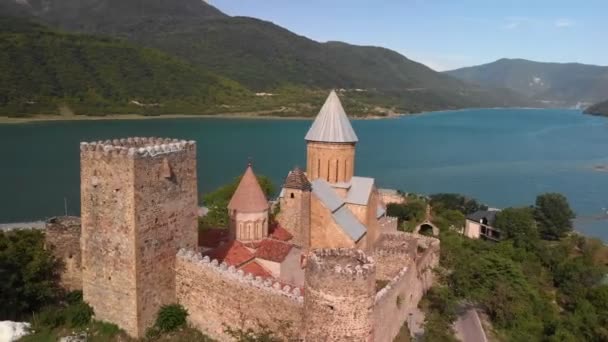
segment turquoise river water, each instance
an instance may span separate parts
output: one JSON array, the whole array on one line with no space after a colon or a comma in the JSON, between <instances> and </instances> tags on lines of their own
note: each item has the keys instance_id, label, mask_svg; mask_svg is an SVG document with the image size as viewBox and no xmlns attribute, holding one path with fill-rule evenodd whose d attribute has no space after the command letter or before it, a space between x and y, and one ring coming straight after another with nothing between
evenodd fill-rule
<instances>
[{"instance_id":1,"label":"turquoise river water","mask_svg":"<svg viewBox=\"0 0 608 342\"><path fill-rule=\"evenodd\" d=\"M472 196L493 207L520 206L532 204L537 193L560 192L566 195L580 218L575 223L577 231L608 241L608 172L598 171L597 166L608 165L608 119L583 115L577 110L482 109L434 113L383 120L362 120L352 122L360 141L357 147L356 171L358 175L375 177L379 187L390 187L418 193L455 192ZM196 140L198 144L199 193L204 193L231 180L243 171L250 157L257 173L269 175L278 186L289 169L296 165L305 166L305 143L303 138L311 122L303 120L177 119L99 121L47 122L18 125L0 125L0 145L3 149L0 164L0 223L41 219L63 213L66 198L69 214L79 213L79 142L134 136L163 136Z\"/></svg>"}]
</instances>

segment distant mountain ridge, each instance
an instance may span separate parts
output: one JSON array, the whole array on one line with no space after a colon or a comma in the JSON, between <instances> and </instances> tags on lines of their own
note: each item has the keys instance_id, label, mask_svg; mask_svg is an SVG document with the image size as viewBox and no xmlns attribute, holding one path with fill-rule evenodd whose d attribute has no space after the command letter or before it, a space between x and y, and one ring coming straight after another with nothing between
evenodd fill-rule
<instances>
[{"instance_id":1,"label":"distant mountain ridge","mask_svg":"<svg viewBox=\"0 0 608 342\"><path fill-rule=\"evenodd\" d=\"M15 0L0 0L0 10L13 15L17 12L52 26L74 32L109 35L126 39L146 47L156 48L205 69L234 80L254 91L272 91L278 88L295 86L310 89L327 89L331 88L360 89L368 92L374 103L382 103L401 112L412 112L470 107L533 106L535 102L506 89L497 89L468 83L438 72L388 49L353 45L337 42L320 43L296 34L269 22L247 17L231 17L200 0L28 0L27 5L16 5Z\"/></svg>"},{"instance_id":2,"label":"distant mountain ridge","mask_svg":"<svg viewBox=\"0 0 608 342\"><path fill-rule=\"evenodd\" d=\"M608 67L573 63L549 63L537 62L521 59L501 59L494 62L477 66L463 68L445 72L447 74L461 79L468 82L474 82L484 86L508 88L535 101L539 101L548 106L561 107L583 107L605 99L608 94Z\"/></svg>"}]
</instances>

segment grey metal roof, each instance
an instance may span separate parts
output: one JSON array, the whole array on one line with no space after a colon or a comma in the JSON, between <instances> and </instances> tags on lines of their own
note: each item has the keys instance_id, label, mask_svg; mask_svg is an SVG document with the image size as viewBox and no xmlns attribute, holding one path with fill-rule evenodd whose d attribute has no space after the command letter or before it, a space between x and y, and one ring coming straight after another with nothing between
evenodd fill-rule
<instances>
[{"instance_id":1,"label":"grey metal roof","mask_svg":"<svg viewBox=\"0 0 608 342\"><path fill-rule=\"evenodd\" d=\"M317 179L312 182L312 191L323 203L332 213L334 212L344 204L344 201L338 196L329 183L322 179Z\"/></svg>"},{"instance_id":2,"label":"grey metal roof","mask_svg":"<svg viewBox=\"0 0 608 342\"><path fill-rule=\"evenodd\" d=\"M500 211L498 210L481 210L471 214L466 217L467 219L472 221L479 222L483 219L485 218L487 220L487 224L491 226L493 226L495 222L496 216L496 214Z\"/></svg>"},{"instance_id":3,"label":"grey metal roof","mask_svg":"<svg viewBox=\"0 0 608 342\"><path fill-rule=\"evenodd\" d=\"M352 212L346 206L342 206L342 207L332 214L332 216L345 233L354 241L358 241L366 234L367 230L365 226L359 222Z\"/></svg>"},{"instance_id":4,"label":"grey metal roof","mask_svg":"<svg viewBox=\"0 0 608 342\"><path fill-rule=\"evenodd\" d=\"M348 203L360 205L367 205L371 193L373 189L374 183L374 179L365 177L351 177L351 186L349 190L346 197L346 202Z\"/></svg>"},{"instance_id":5,"label":"grey metal roof","mask_svg":"<svg viewBox=\"0 0 608 342\"><path fill-rule=\"evenodd\" d=\"M358 139L343 108L341 103L336 93L332 90L305 137L307 141L327 142L350 143L357 142Z\"/></svg>"}]
</instances>

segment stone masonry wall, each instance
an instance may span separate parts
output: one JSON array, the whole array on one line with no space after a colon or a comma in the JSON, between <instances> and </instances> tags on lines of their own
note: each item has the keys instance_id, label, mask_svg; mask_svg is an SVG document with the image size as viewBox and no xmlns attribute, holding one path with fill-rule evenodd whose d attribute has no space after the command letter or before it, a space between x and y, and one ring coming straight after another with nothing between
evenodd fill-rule
<instances>
[{"instance_id":1,"label":"stone masonry wall","mask_svg":"<svg viewBox=\"0 0 608 342\"><path fill-rule=\"evenodd\" d=\"M81 222L79 217L54 217L46 221L45 238L45 248L49 250L61 262L62 266L60 277L61 284L67 291L82 290L81 248L80 247Z\"/></svg>"},{"instance_id":2,"label":"stone masonry wall","mask_svg":"<svg viewBox=\"0 0 608 342\"><path fill-rule=\"evenodd\" d=\"M179 247L196 245L197 239L196 224L197 199L196 184L196 147L194 142L155 138L127 138L81 144L81 186L83 291L84 299L94 308L97 319L115 323L133 337L141 337L152 322L160 305L175 302L175 289L173 268L175 255Z\"/></svg>"},{"instance_id":3,"label":"stone masonry wall","mask_svg":"<svg viewBox=\"0 0 608 342\"><path fill-rule=\"evenodd\" d=\"M370 247L375 245L380 233L380 227L379 223L377 219L377 209L379 205L379 196L375 187L374 188L369 199L367 207L367 223L366 225L368 229L367 236L367 242Z\"/></svg>"},{"instance_id":4,"label":"stone masonry wall","mask_svg":"<svg viewBox=\"0 0 608 342\"><path fill-rule=\"evenodd\" d=\"M348 249L322 249L313 251L308 258L305 277L305 312L304 316L306 341L373 341L374 328L373 311L375 289L375 268L372 258L367 257L363 251Z\"/></svg>"},{"instance_id":5,"label":"stone masonry wall","mask_svg":"<svg viewBox=\"0 0 608 342\"><path fill-rule=\"evenodd\" d=\"M125 155L117 155L104 149L104 143L93 145L87 145L81 152L81 211L82 231L81 235L83 290L83 299L94 308L96 319L115 323L131 335L138 336L135 262L134 207L134 198L133 159Z\"/></svg>"},{"instance_id":6,"label":"stone masonry wall","mask_svg":"<svg viewBox=\"0 0 608 342\"><path fill-rule=\"evenodd\" d=\"M136 261L138 304L138 328L140 336L154 323L158 311L162 305L175 303L175 276L173 268L175 264L175 255L180 248L193 248L197 246L198 235L197 224L198 198L197 186L196 147L194 142L184 143L180 151L159 151L153 156L149 155L144 158L136 158L134 167L136 251ZM159 143L169 143L169 141L159 141Z\"/></svg>"},{"instance_id":7,"label":"stone masonry wall","mask_svg":"<svg viewBox=\"0 0 608 342\"><path fill-rule=\"evenodd\" d=\"M277 218L282 227L291 233L293 237L292 243L293 243L306 249L310 247L310 231L311 209L311 192L294 189L285 188L283 198L281 198L280 206L281 210ZM293 198L291 198L291 194L293 194Z\"/></svg>"},{"instance_id":8,"label":"stone masonry wall","mask_svg":"<svg viewBox=\"0 0 608 342\"><path fill-rule=\"evenodd\" d=\"M391 232L397 232L398 226L398 218L394 217L386 216L380 219L378 223L379 223L379 229L380 233Z\"/></svg>"},{"instance_id":9,"label":"stone masonry wall","mask_svg":"<svg viewBox=\"0 0 608 342\"><path fill-rule=\"evenodd\" d=\"M307 142L307 176L312 181L316 179L321 178L331 183L342 182L348 182L354 176L355 150L355 144L349 143L335 143Z\"/></svg>"},{"instance_id":10,"label":"stone masonry wall","mask_svg":"<svg viewBox=\"0 0 608 342\"><path fill-rule=\"evenodd\" d=\"M358 248L365 249L364 245L360 246L356 246L354 242L350 239L334 221L331 213L314 194L311 197L311 248Z\"/></svg>"},{"instance_id":11,"label":"stone masonry wall","mask_svg":"<svg viewBox=\"0 0 608 342\"><path fill-rule=\"evenodd\" d=\"M416 257L417 249L417 238L399 232L388 234L382 234L378 240L373 255L376 262L377 274L376 272L377 279L387 281L393 279L401 270L405 266L413 263Z\"/></svg>"},{"instance_id":12,"label":"stone masonry wall","mask_svg":"<svg viewBox=\"0 0 608 342\"><path fill-rule=\"evenodd\" d=\"M269 279L264 279L244 273L215 260L210 261L208 257L202 258L200 253L189 250L181 250L177 256L175 268L176 274L176 290L178 302L188 310L189 314L188 319L190 324L211 337L221 341L233 341L224 332L226 326L244 329L251 328L255 329L263 324L273 331L278 333L286 340L298 339L303 329L303 299L300 288L291 288L280 284Z\"/></svg>"},{"instance_id":13,"label":"stone masonry wall","mask_svg":"<svg viewBox=\"0 0 608 342\"><path fill-rule=\"evenodd\" d=\"M391 342L399 332L400 329L407 319L407 314L409 310L416 307L423 294L423 290L420 283L416 278L416 266L404 266L388 284L376 294L374 305L374 341L379 342Z\"/></svg>"},{"instance_id":14,"label":"stone masonry wall","mask_svg":"<svg viewBox=\"0 0 608 342\"><path fill-rule=\"evenodd\" d=\"M432 285L433 277L433 268L438 265L439 257L439 243L437 239L406 233L399 233L381 237L384 242L384 251L376 254L377 272L384 272L383 276L385 277L392 273L389 283L376 294L374 308L374 341L381 342L388 342L392 341L406 321L408 312L417 307L420 300ZM408 261L404 262L394 258L405 254L399 252L398 241L412 241L411 247L403 245L403 251L408 257ZM395 268L394 264L399 264L401 268L398 272L393 273ZM376 279L382 279L379 273ZM415 262L411 259L412 255Z\"/></svg>"}]
</instances>

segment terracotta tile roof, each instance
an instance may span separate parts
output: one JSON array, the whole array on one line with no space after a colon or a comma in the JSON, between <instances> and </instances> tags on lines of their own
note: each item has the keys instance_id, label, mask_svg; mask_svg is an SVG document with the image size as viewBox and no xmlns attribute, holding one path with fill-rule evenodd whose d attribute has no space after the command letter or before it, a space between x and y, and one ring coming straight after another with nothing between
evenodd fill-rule
<instances>
[{"instance_id":1,"label":"terracotta tile roof","mask_svg":"<svg viewBox=\"0 0 608 342\"><path fill-rule=\"evenodd\" d=\"M218 246L223 242L227 242L229 239L229 231L226 229L207 229L199 232L198 237L198 245L203 247L214 248Z\"/></svg>"},{"instance_id":2,"label":"terracotta tile roof","mask_svg":"<svg viewBox=\"0 0 608 342\"><path fill-rule=\"evenodd\" d=\"M293 246L290 244L285 242L272 239L264 239L260 244L255 253L255 257L275 262L280 262L284 261Z\"/></svg>"},{"instance_id":3,"label":"terracotta tile roof","mask_svg":"<svg viewBox=\"0 0 608 342\"><path fill-rule=\"evenodd\" d=\"M234 240L224 244L215 249L204 254L209 256L212 259L216 259L220 262L225 262L229 265L237 267L253 259L255 255L245 247L245 245L238 241Z\"/></svg>"},{"instance_id":4,"label":"terracotta tile roof","mask_svg":"<svg viewBox=\"0 0 608 342\"><path fill-rule=\"evenodd\" d=\"M255 261L251 261L244 265L245 266L240 267L240 270L242 270L246 273L250 273L254 276L259 276L265 278L272 278L273 276L270 271L269 271L257 262Z\"/></svg>"},{"instance_id":5,"label":"terracotta tile roof","mask_svg":"<svg viewBox=\"0 0 608 342\"><path fill-rule=\"evenodd\" d=\"M269 205L265 195L259 184L250 164L249 164L239 184L228 205L229 210L235 210L239 212L261 212L269 209Z\"/></svg>"},{"instance_id":6,"label":"terracotta tile roof","mask_svg":"<svg viewBox=\"0 0 608 342\"><path fill-rule=\"evenodd\" d=\"M292 239L293 237L294 236L279 224L277 222L272 228L272 232L270 236L270 238L277 240L284 241L288 241Z\"/></svg>"},{"instance_id":7,"label":"terracotta tile roof","mask_svg":"<svg viewBox=\"0 0 608 342\"><path fill-rule=\"evenodd\" d=\"M302 170L296 167L294 170L290 171L285 181L284 187L287 188L309 191L313 190L311 184Z\"/></svg>"}]
</instances>

